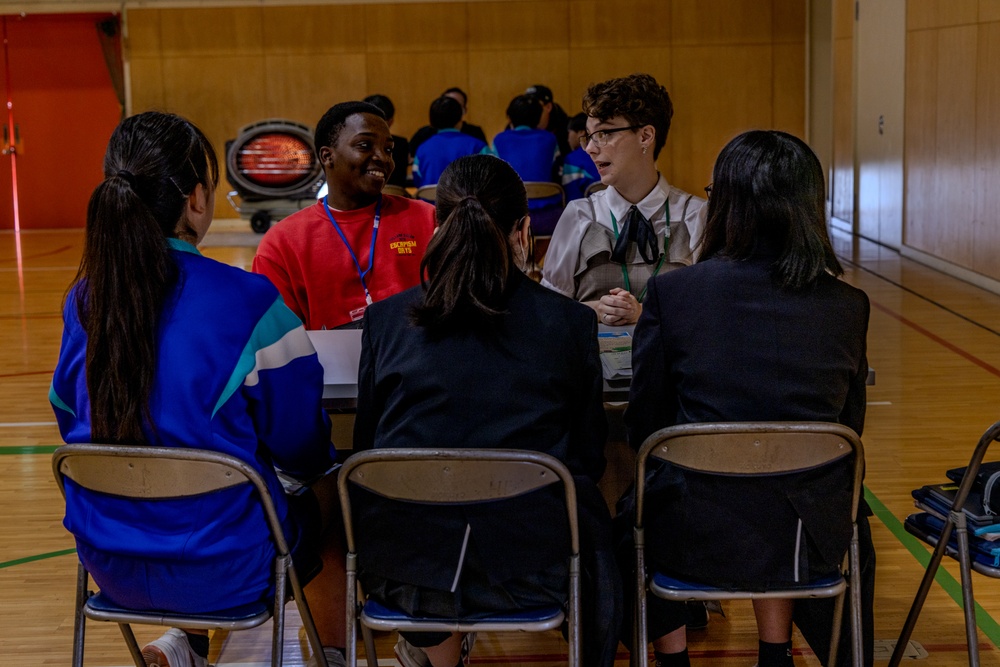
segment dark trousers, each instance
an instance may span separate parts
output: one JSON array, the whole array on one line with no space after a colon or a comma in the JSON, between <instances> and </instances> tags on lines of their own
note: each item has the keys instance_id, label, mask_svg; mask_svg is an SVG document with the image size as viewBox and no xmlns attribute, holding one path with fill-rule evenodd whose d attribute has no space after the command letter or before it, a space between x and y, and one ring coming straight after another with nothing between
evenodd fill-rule
<instances>
[{"instance_id":1,"label":"dark trousers","mask_svg":"<svg viewBox=\"0 0 1000 667\"><path fill-rule=\"evenodd\" d=\"M857 521L859 538L860 572L858 576L862 590L861 600L862 640L865 667L873 666L874 642L873 613L876 559L868 517L870 510L863 500ZM823 665L829 667L828 662L835 598L796 600L793 621ZM663 636L683 626L686 621L685 604L662 599L647 593L647 631L649 641ZM629 538L619 543L617 554L624 587L623 643L631 648L633 617L631 610L635 608L636 582L634 571L634 545ZM852 657L851 642L850 598L845 600L836 667L850 666Z\"/></svg>"}]
</instances>

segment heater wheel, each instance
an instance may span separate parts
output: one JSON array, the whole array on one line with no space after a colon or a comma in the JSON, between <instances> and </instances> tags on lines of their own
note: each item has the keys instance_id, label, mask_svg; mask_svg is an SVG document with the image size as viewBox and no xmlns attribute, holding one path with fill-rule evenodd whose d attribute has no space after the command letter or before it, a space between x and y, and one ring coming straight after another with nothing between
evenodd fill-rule
<instances>
[{"instance_id":1,"label":"heater wheel","mask_svg":"<svg viewBox=\"0 0 1000 667\"><path fill-rule=\"evenodd\" d=\"M267 211L257 211L252 216L250 220L251 229L258 234L263 234L270 228L272 219L270 213Z\"/></svg>"}]
</instances>

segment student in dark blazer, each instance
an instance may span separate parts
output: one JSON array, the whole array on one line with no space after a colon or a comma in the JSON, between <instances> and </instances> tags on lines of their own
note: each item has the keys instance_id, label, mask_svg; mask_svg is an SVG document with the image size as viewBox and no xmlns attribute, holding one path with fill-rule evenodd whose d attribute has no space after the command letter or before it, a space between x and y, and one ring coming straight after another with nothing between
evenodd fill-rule
<instances>
[{"instance_id":1,"label":"student in dark blazer","mask_svg":"<svg viewBox=\"0 0 1000 667\"><path fill-rule=\"evenodd\" d=\"M870 307L866 294L836 278L844 272L834 254L825 227L823 172L814 154L800 139L775 131L751 131L737 137L723 149L715 165L705 235L699 260L693 266L650 279L649 293L635 331L630 402L625 417L631 443L637 449L649 435L663 427L685 423L742 421L836 421L861 433L865 418L867 373L866 338ZM757 600L754 605L760 639L760 667L792 664L790 639L793 617L819 657L828 655L832 601ZM683 608L650 597L650 635L660 665L687 665ZM659 515L652 500L649 535L656 535L656 520L676 523L676 516L666 506L685 504L691 512L691 496L685 497L685 477L676 469L664 467L656 471L649 491L663 499ZM866 622L870 628L874 559L865 507L858 518L869 579L864 582ZM666 568L698 568L697 558L687 563L674 544L658 549L647 540L654 564L658 553L674 551L674 561L657 563ZM734 499L721 515L704 518L722 525L756 502L754 497ZM816 535L824 533L824 517L802 516L807 533L816 521ZM809 564L836 570L842 551L827 562ZM772 490L782 494L822 492L815 489ZM849 662L850 650L840 650L841 658ZM871 660L870 633L865 646ZM709 581L720 573L703 573Z\"/></svg>"},{"instance_id":2,"label":"student in dark blazer","mask_svg":"<svg viewBox=\"0 0 1000 667\"><path fill-rule=\"evenodd\" d=\"M387 447L465 447L530 449L549 453L564 462L576 477L586 572L601 580L602 603L595 601L592 589L584 594L585 665L612 665L617 644L618 586L610 544L610 517L596 486L605 466L603 446L607 433L594 311L535 283L522 273L530 257L528 208L524 186L509 164L489 154L459 158L445 170L438 183L436 216L440 226L421 264L425 284L370 306L365 313L354 443L356 449ZM361 574L367 593L408 611L439 615L564 603L566 565L562 507L548 489L503 502L510 507L448 508L429 517L427 509L361 494L359 521L398 545L389 552L358 545L364 570ZM448 633L401 633L395 652L405 666L453 667L467 654L471 638ZM514 547L528 549L524 557L513 558Z\"/></svg>"}]
</instances>

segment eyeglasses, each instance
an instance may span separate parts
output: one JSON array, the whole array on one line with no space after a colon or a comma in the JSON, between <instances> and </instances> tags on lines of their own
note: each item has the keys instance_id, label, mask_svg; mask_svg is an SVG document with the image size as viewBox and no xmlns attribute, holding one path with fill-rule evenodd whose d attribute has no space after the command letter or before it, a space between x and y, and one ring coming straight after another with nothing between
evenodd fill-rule
<instances>
[{"instance_id":1,"label":"eyeglasses","mask_svg":"<svg viewBox=\"0 0 1000 667\"><path fill-rule=\"evenodd\" d=\"M603 130L599 130L592 133L588 133L584 132L580 137L579 141L582 148L586 150L592 140L597 147L602 147L606 146L609 140L609 136L615 133L630 130L635 130L644 126L640 125L634 125L625 127Z\"/></svg>"}]
</instances>

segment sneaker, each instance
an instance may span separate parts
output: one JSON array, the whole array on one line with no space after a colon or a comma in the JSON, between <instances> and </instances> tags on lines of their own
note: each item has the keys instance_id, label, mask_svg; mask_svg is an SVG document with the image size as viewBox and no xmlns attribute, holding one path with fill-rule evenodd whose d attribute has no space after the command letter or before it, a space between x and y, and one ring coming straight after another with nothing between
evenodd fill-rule
<instances>
[{"instance_id":1,"label":"sneaker","mask_svg":"<svg viewBox=\"0 0 1000 667\"><path fill-rule=\"evenodd\" d=\"M324 647L323 652L329 667L346 667L346 660L343 654L337 649L329 647ZM318 667L318 661L315 655L307 662L307 667Z\"/></svg>"},{"instance_id":2,"label":"sneaker","mask_svg":"<svg viewBox=\"0 0 1000 667\"><path fill-rule=\"evenodd\" d=\"M701 601L688 601L685 603L686 611L686 626L688 630L702 630L708 627L709 619L709 613L705 603Z\"/></svg>"},{"instance_id":3,"label":"sneaker","mask_svg":"<svg viewBox=\"0 0 1000 667\"><path fill-rule=\"evenodd\" d=\"M471 651L476 642L477 634L473 632L470 632L463 635L461 646L461 660L463 665L469 665L470 659Z\"/></svg>"},{"instance_id":4,"label":"sneaker","mask_svg":"<svg viewBox=\"0 0 1000 667\"><path fill-rule=\"evenodd\" d=\"M207 658L200 657L192 649L183 630L171 628L158 639L148 644L142 649L141 654L147 667L209 667Z\"/></svg>"},{"instance_id":5,"label":"sneaker","mask_svg":"<svg viewBox=\"0 0 1000 667\"><path fill-rule=\"evenodd\" d=\"M394 648L396 658L402 667L431 667L431 663L423 650L410 644L402 636L398 636L397 642Z\"/></svg>"}]
</instances>

